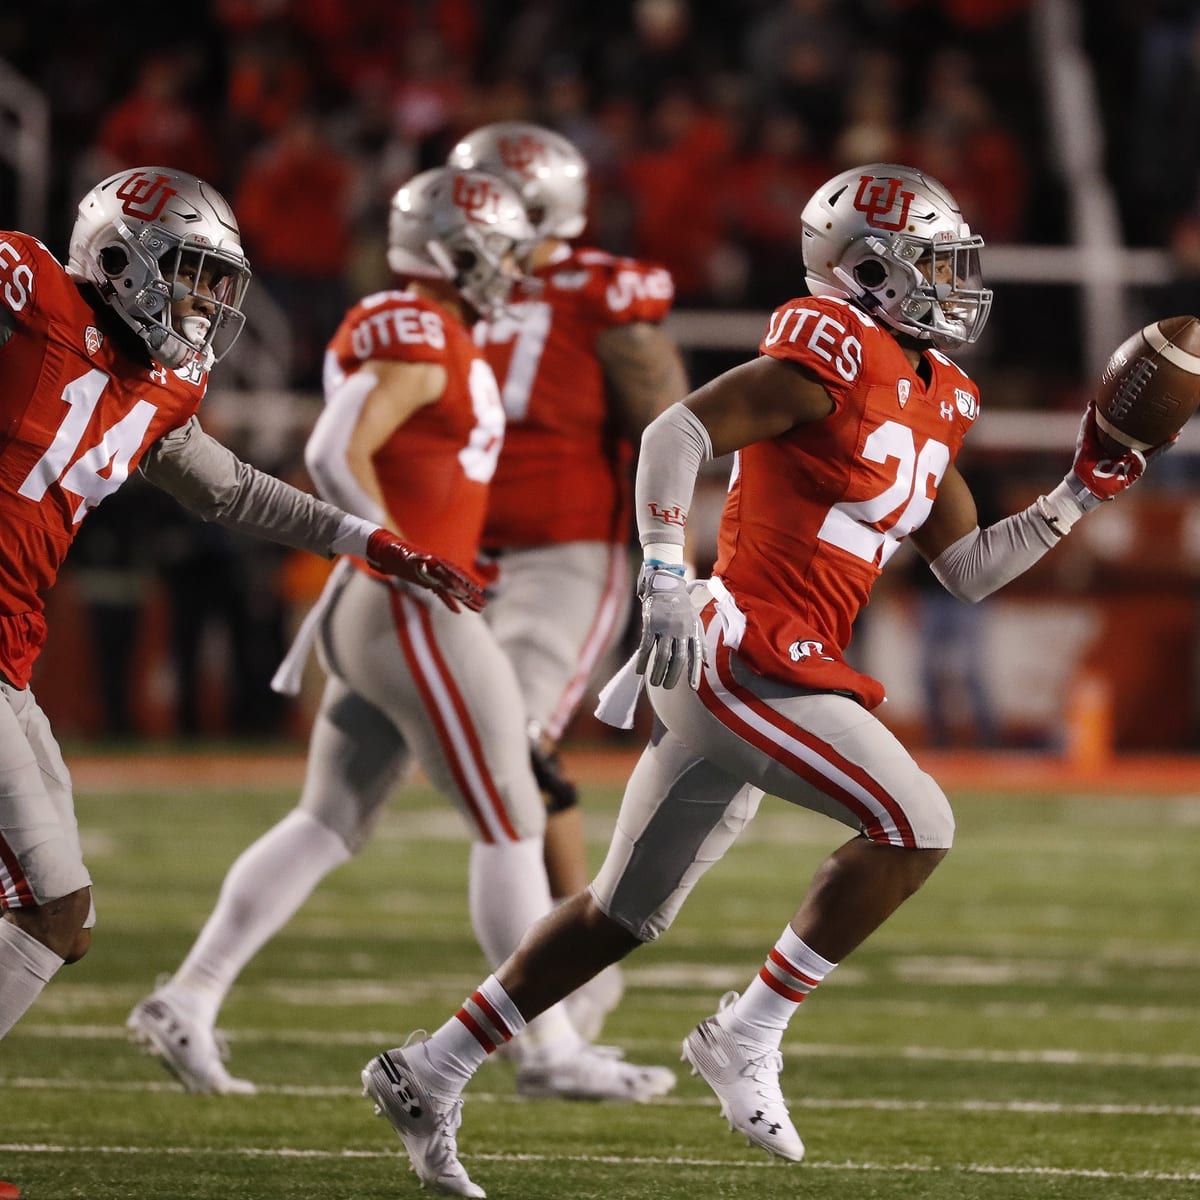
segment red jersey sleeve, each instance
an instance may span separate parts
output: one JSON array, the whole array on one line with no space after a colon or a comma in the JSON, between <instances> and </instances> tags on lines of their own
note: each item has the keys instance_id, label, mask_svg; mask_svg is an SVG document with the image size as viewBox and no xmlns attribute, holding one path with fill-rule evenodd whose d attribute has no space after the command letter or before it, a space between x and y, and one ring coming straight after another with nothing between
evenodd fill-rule
<instances>
[{"instance_id":1,"label":"red jersey sleeve","mask_svg":"<svg viewBox=\"0 0 1200 1200\"><path fill-rule=\"evenodd\" d=\"M841 396L858 383L863 367L865 333L875 325L846 302L828 298L803 298L790 301L773 312L766 332L759 348L761 354L797 365L807 377L822 385L837 404Z\"/></svg>"},{"instance_id":2,"label":"red jersey sleeve","mask_svg":"<svg viewBox=\"0 0 1200 1200\"><path fill-rule=\"evenodd\" d=\"M349 311L330 342L329 351L341 372L347 375L369 360L444 363L449 340L445 316L435 305L412 293L389 290L366 297Z\"/></svg>"},{"instance_id":3,"label":"red jersey sleeve","mask_svg":"<svg viewBox=\"0 0 1200 1200\"><path fill-rule=\"evenodd\" d=\"M42 243L26 233L0 231L0 307L20 325L33 324L38 308L55 307L67 287L73 287L62 266Z\"/></svg>"},{"instance_id":4,"label":"red jersey sleeve","mask_svg":"<svg viewBox=\"0 0 1200 1200\"><path fill-rule=\"evenodd\" d=\"M556 286L564 291L574 278L592 318L600 326L605 327L640 322L659 323L666 318L674 300L674 284L670 272L662 266L629 258L616 257L599 250L580 250L558 271L550 272Z\"/></svg>"}]
</instances>

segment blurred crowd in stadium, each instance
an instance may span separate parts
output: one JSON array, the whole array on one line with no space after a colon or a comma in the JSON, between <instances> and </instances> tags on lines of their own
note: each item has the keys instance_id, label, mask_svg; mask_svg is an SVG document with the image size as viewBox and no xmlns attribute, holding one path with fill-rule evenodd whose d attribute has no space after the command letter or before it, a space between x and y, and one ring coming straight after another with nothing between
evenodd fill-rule
<instances>
[{"instance_id":1,"label":"blurred crowd in stadium","mask_svg":"<svg viewBox=\"0 0 1200 1200\"><path fill-rule=\"evenodd\" d=\"M874 159L914 162L946 183L990 245L1063 243L1071 207L1050 146L1046 97L1030 31L1041 6L1034 0L627 0L590 6L541 0L224 0L183 8L129 1L114 22L111 9L81 0L56 0L0 14L0 57L45 92L51 107L53 151L45 240L62 252L76 199L98 178L126 164L165 163L212 180L233 201L256 280L287 316L293 337L289 384L299 392L318 392L323 349L349 301L388 283L384 250L387 204L399 183L442 160L462 132L489 121L520 117L558 128L583 151L593 171L589 242L665 264L675 277L678 308L767 309L802 290L798 216L814 185L849 165ZM278 733L287 711L264 686L287 639L285 560L184 519L141 488L94 513L72 557L80 597L96 621L100 677L111 691L77 727L120 736L147 724L131 709L130 690L102 660L129 662L129 646L144 633L144 584L153 576L169 594L167 642L176 668L175 732ZM1189 0L1108 0L1076 6L1103 108L1106 162L1127 245L1171 248L1177 271L1161 302L1174 312L1200 309L1200 14ZM1079 314L1058 288L1001 285L990 332L975 364L992 407L1037 403L1077 410L1086 381L1079 379ZM205 716L201 685L208 621L223 625L235 656L224 717ZM1036 397L1010 378L1016 360L1051 372ZM265 468L299 477L298 442ZM124 505L155 537L130 540ZM716 372L693 358L693 385ZM1 178L0 211L11 208L8 178Z\"/></svg>"},{"instance_id":2,"label":"blurred crowd in stadium","mask_svg":"<svg viewBox=\"0 0 1200 1200\"><path fill-rule=\"evenodd\" d=\"M295 384L317 386L321 347L349 297L374 288L382 279L381 239L388 198L406 177L443 159L459 134L492 119L531 119L555 127L581 147L594 172L591 240L610 249L659 260L674 272L680 305L773 305L800 277L796 216L815 184L851 163L873 160L915 161L947 184L990 244L1060 242L1066 214L1049 153L1043 90L1029 35L1031 0L722 0L701 6L682 0L636 0L583 7L546 0L331 3L320 0L219 0L185 11L132 2L118 26L99 5L60 2L10 13L0 23L0 54L47 91L53 111L55 214L66 214L88 183L123 165L159 161L211 179L233 198L258 281L287 309L296 333ZM1109 162L1132 245L1196 236L1196 139L1175 135L1193 127L1199 87L1195 6L1171 1L1081 5L1111 132Z\"/></svg>"}]
</instances>

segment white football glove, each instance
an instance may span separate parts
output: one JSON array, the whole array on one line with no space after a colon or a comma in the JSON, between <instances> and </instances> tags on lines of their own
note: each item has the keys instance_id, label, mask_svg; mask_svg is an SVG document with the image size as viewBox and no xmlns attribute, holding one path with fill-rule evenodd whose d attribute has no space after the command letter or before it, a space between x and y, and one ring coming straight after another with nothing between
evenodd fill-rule
<instances>
[{"instance_id":1,"label":"white football glove","mask_svg":"<svg viewBox=\"0 0 1200 1200\"><path fill-rule=\"evenodd\" d=\"M698 688L705 657L703 630L698 614L689 596L683 567L650 561L642 566L638 580L637 593L642 602L642 635L637 654L635 668L652 685L670 688L676 686L686 666L689 685L694 689Z\"/></svg>"}]
</instances>

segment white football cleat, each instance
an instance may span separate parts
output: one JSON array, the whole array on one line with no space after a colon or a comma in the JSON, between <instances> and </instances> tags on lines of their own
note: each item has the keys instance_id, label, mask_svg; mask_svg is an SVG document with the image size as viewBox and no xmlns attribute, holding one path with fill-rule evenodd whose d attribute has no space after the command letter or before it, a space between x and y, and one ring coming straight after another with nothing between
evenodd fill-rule
<instances>
[{"instance_id":1,"label":"white football cleat","mask_svg":"<svg viewBox=\"0 0 1200 1200\"><path fill-rule=\"evenodd\" d=\"M585 1044L564 1057L550 1057L538 1050L526 1052L516 1073L516 1094L526 1098L551 1098L598 1101L603 1100L644 1103L671 1091L677 1081L674 1072L662 1066L645 1066L624 1061L621 1050L615 1047L602 1047Z\"/></svg>"},{"instance_id":2,"label":"white football cleat","mask_svg":"<svg viewBox=\"0 0 1200 1200\"><path fill-rule=\"evenodd\" d=\"M374 1101L376 1114L385 1117L397 1132L408 1154L412 1168L422 1183L436 1190L457 1196L479 1198L486 1197L485 1191L471 1180L458 1158L457 1131L461 1124L462 1103L461 1094L450 1089L437 1090L437 1075L420 1043L411 1044L413 1034L403 1047L388 1051L373 1058L362 1071L363 1094Z\"/></svg>"},{"instance_id":3,"label":"white football cleat","mask_svg":"<svg viewBox=\"0 0 1200 1200\"><path fill-rule=\"evenodd\" d=\"M608 1015L619 1003L624 992L624 977L618 964L611 964L573 992L562 1003L574 1028L586 1042L595 1042L599 1036Z\"/></svg>"},{"instance_id":4,"label":"white football cleat","mask_svg":"<svg viewBox=\"0 0 1200 1200\"><path fill-rule=\"evenodd\" d=\"M214 1029L195 1020L157 991L138 1003L127 1018L126 1026L132 1039L160 1058L167 1069L192 1093L253 1095L258 1090L253 1082L230 1075L223 1064L229 1053L223 1041Z\"/></svg>"},{"instance_id":5,"label":"white football cleat","mask_svg":"<svg viewBox=\"0 0 1200 1200\"><path fill-rule=\"evenodd\" d=\"M682 1043L682 1059L709 1084L720 1102L720 1110L732 1129L742 1133L749 1143L762 1147L772 1154L791 1161L801 1161L804 1155L804 1145L791 1120L779 1083L783 1060L778 1048L731 1033L719 1024L719 1014L707 1018L695 1027ZM719 1010L724 1010L738 995L732 992L722 998Z\"/></svg>"}]
</instances>

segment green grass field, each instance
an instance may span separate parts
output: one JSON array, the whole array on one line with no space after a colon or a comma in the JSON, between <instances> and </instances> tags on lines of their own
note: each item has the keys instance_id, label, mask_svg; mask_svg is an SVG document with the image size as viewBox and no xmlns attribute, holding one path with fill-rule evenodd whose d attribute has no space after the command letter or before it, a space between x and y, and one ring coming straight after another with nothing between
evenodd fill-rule
<instances>
[{"instance_id":1,"label":"green grass field","mask_svg":"<svg viewBox=\"0 0 1200 1200\"><path fill-rule=\"evenodd\" d=\"M639 1107L516 1101L507 1064L489 1063L471 1085L460 1145L468 1169L493 1198L841 1200L1195 1197L1200 1186L1200 944L1196 936L1196 865L1200 860L1200 786L1193 795L1147 799L1078 796L955 794L960 843L928 886L812 998L790 1028L783 1085L809 1152L804 1165L774 1163L727 1131L705 1086L685 1074L668 1100ZM393 1134L359 1094L358 1072L368 1056L444 1019L485 972L465 915L466 844L455 816L425 789L402 796L366 853L329 878L289 928L248 968L223 1014L235 1071L264 1085L258 1097L189 1097L123 1036L126 1012L186 951L233 856L293 803L292 788L239 786L236 769L225 787L81 792L77 801L101 916L91 956L61 974L0 1048L0 1177L20 1184L26 1200L187 1198L191 1200L401 1200L421 1194ZM641 1059L677 1066L680 1039L726 989L745 985L784 924L814 865L843 838L836 825L769 799L740 844L704 879L669 935L628 960L629 993L604 1035ZM614 788L587 789L596 859L601 856L618 796Z\"/></svg>"}]
</instances>

